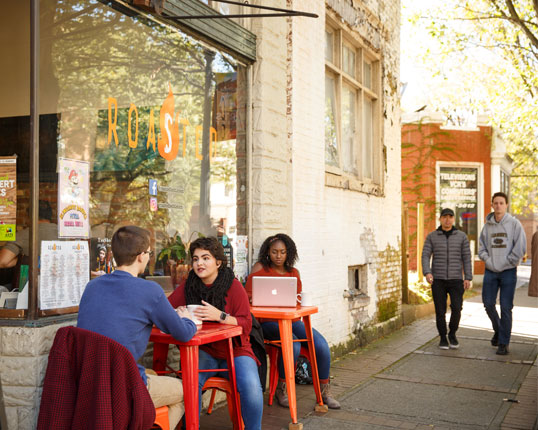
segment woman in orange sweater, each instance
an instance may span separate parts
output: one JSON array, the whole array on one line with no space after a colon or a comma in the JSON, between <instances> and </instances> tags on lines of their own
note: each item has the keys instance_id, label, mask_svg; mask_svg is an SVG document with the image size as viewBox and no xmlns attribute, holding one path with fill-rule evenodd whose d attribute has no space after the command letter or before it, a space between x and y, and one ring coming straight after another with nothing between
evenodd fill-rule
<instances>
[{"instance_id":1,"label":"woman in orange sweater","mask_svg":"<svg viewBox=\"0 0 538 430\"><path fill-rule=\"evenodd\" d=\"M264 241L260 249L257 262L254 266L246 284L247 294L251 299L252 291L252 276L268 276L297 277L297 293L302 292L302 285L299 272L294 266L298 258L297 248L293 240L285 234L280 233L269 237ZM330 361L331 357L329 345L325 339L317 330L313 329L313 334L318 372L321 386L323 402L333 409L339 409L341 404L331 396L329 383ZM280 356L278 365L279 369L279 381L276 393L278 403L284 407L289 407L287 392L285 384L283 362ZM280 340L278 323L273 321L261 322L265 339ZM298 339L305 339L306 335L304 323L296 320L292 325L293 338ZM297 361L301 347L300 343L294 341L294 360ZM303 346L307 346L306 341Z\"/></svg>"}]
</instances>

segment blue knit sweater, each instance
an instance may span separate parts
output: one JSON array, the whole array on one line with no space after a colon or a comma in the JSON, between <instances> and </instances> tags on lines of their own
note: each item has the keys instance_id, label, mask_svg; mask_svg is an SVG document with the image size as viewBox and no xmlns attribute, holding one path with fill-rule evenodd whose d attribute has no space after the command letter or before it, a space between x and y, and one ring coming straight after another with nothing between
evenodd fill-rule
<instances>
[{"instance_id":1,"label":"blue knit sweater","mask_svg":"<svg viewBox=\"0 0 538 430\"><path fill-rule=\"evenodd\" d=\"M127 348L133 355L136 362L141 357L147 346L153 324L164 332L181 341L189 341L196 332L196 326L191 320L179 317L168 301L162 289L157 283L132 276L128 272L117 270L112 273L94 279L87 284L80 303L77 326L103 335L113 339ZM142 378L146 383L146 377L144 367L138 364Z\"/></svg>"}]
</instances>

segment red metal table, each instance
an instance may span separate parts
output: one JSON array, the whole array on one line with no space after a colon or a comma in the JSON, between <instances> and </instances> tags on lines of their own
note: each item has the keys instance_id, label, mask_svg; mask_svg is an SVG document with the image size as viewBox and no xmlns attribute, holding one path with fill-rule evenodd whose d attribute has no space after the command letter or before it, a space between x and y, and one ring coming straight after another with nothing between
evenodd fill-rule
<instances>
[{"instance_id":1,"label":"red metal table","mask_svg":"<svg viewBox=\"0 0 538 430\"><path fill-rule=\"evenodd\" d=\"M297 416L297 407L295 383L295 377L293 353L293 345L292 324L293 320L302 318L304 324L307 337L308 348L311 359L313 383L317 401L316 411L321 412L327 412L327 406L323 404L321 393L311 325L310 316L318 312L318 308L314 306L296 307L251 307L252 314L257 318L269 319L279 322L280 342L284 366L290 413L292 421L289 426L290 429L298 429L302 428L302 424L298 423Z\"/></svg>"},{"instance_id":2,"label":"red metal table","mask_svg":"<svg viewBox=\"0 0 538 430\"><path fill-rule=\"evenodd\" d=\"M198 386L199 364L199 346L219 341L226 340L228 345L227 352L228 376L233 390L234 408L236 415L235 419L237 423L241 423L241 419L236 382L232 338L241 335L242 327L215 323L204 323L189 342L180 342L168 334L163 333L157 327L153 328L149 340L154 343L153 368L157 373L164 373L168 354L169 344L179 345L182 374L185 409L186 429L199 430L199 403Z\"/></svg>"}]
</instances>

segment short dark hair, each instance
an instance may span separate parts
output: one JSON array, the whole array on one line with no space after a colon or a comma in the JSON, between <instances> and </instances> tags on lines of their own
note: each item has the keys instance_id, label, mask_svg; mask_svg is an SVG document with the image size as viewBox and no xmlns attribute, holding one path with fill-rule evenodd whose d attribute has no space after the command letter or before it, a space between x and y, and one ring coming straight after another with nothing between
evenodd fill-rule
<instances>
[{"instance_id":1,"label":"short dark hair","mask_svg":"<svg viewBox=\"0 0 538 430\"><path fill-rule=\"evenodd\" d=\"M271 264L269 253L270 248L272 244L278 241L282 241L286 248L286 259L284 263L284 267L287 272L291 271L295 264L298 259L298 255L296 246L293 240L287 235L282 233L278 233L265 239L260 248L258 256L258 260L265 268L269 268Z\"/></svg>"},{"instance_id":2,"label":"short dark hair","mask_svg":"<svg viewBox=\"0 0 538 430\"><path fill-rule=\"evenodd\" d=\"M52 221L52 210L51 206L49 202L45 200L39 200L38 216L40 220L45 220Z\"/></svg>"},{"instance_id":3,"label":"short dark hair","mask_svg":"<svg viewBox=\"0 0 538 430\"><path fill-rule=\"evenodd\" d=\"M222 245L216 237L201 237L192 242L189 247L189 254L192 262L193 255L196 249L201 249L209 251L212 256L217 260L221 262L219 269L220 270L227 267L227 259L225 255L224 249Z\"/></svg>"},{"instance_id":4,"label":"short dark hair","mask_svg":"<svg viewBox=\"0 0 538 430\"><path fill-rule=\"evenodd\" d=\"M503 197L505 199L505 203L508 204L508 197L505 193L501 192L497 192L493 194L491 202L493 203L494 199L497 197Z\"/></svg>"},{"instance_id":5,"label":"short dark hair","mask_svg":"<svg viewBox=\"0 0 538 430\"><path fill-rule=\"evenodd\" d=\"M132 225L119 228L113 235L111 245L114 258L118 266L131 265L139 254L146 251L150 245L150 235L148 231L137 226Z\"/></svg>"}]
</instances>

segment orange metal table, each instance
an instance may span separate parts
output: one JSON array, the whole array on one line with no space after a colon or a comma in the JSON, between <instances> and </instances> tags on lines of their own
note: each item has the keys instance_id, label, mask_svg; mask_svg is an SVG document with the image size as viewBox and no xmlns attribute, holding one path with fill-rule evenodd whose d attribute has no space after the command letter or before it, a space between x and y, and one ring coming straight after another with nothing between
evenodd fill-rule
<instances>
[{"instance_id":1,"label":"orange metal table","mask_svg":"<svg viewBox=\"0 0 538 430\"><path fill-rule=\"evenodd\" d=\"M307 337L308 348L311 359L313 383L316 395L317 403L320 406L315 409L321 411L327 411L327 407L323 403L320 388L316 357L315 353L310 316L318 312L318 308L314 306L296 307L251 307L252 314L257 318L270 319L278 322L280 335L283 361L285 371L286 385L288 394L290 414L292 421L290 428L297 424L297 407L295 383L295 370L293 352L293 346L292 323L295 319L302 318L304 324Z\"/></svg>"},{"instance_id":2,"label":"orange metal table","mask_svg":"<svg viewBox=\"0 0 538 430\"><path fill-rule=\"evenodd\" d=\"M153 368L157 373L163 373L165 369L169 343L179 345L185 408L186 429L199 430L199 401L198 386L199 364L199 346L227 339L228 343L227 353L228 375L234 393L233 398L235 403L234 408L236 414L234 421L241 424L241 417L237 389L233 351L232 338L241 335L243 327L213 323L204 323L189 342L180 342L168 334L161 332L157 327L153 328L149 340L154 343Z\"/></svg>"}]
</instances>

